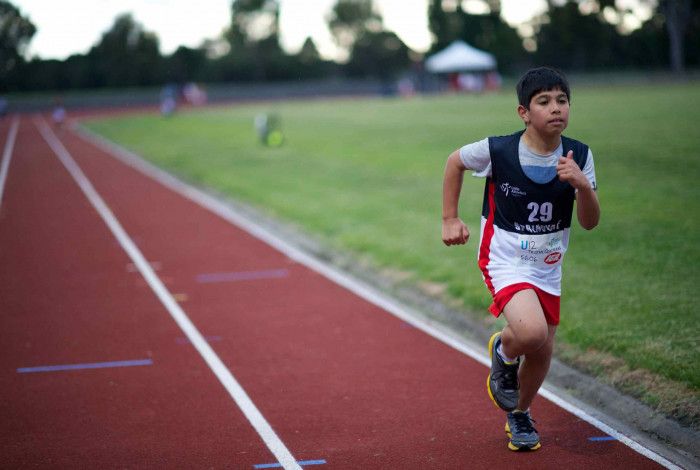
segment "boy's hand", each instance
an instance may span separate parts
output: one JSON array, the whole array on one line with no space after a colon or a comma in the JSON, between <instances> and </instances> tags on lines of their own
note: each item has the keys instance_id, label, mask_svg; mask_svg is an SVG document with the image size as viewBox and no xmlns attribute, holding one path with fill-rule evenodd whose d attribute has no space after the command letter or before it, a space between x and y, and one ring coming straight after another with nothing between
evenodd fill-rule
<instances>
[{"instance_id":1,"label":"boy's hand","mask_svg":"<svg viewBox=\"0 0 700 470\"><path fill-rule=\"evenodd\" d=\"M590 183L578 165L573 158L573 151L570 150L566 157L560 157L556 168L559 179L563 182L567 182L577 190L583 190L591 188Z\"/></svg>"},{"instance_id":2,"label":"boy's hand","mask_svg":"<svg viewBox=\"0 0 700 470\"><path fill-rule=\"evenodd\" d=\"M449 218L443 220L442 229L442 238L445 245L449 246L453 245L464 244L468 241L470 234L466 225L458 218Z\"/></svg>"}]
</instances>

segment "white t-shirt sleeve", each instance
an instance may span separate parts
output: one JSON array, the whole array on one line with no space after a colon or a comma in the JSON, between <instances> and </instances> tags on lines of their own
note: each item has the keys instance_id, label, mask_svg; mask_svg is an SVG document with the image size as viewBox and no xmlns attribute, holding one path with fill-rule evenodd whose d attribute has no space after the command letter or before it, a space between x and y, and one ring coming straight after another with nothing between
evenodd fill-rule
<instances>
[{"instance_id":1,"label":"white t-shirt sleeve","mask_svg":"<svg viewBox=\"0 0 700 470\"><path fill-rule=\"evenodd\" d=\"M459 152L460 158L465 167L474 171L473 175L475 176L486 177L491 176L491 162L488 138L461 147Z\"/></svg>"},{"instance_id":2,"label":"white t-shirt sleeve","mask_svg":"<svg viewBox=\"0 0 700 470\"><path fill-rule=\"evenodd\" d=\"M593 155L590 149L588 151L588 156L586 162L582 171L589 181L593 189L597 191L597 187L594 164Z\"/></svg>"}]
</instances>

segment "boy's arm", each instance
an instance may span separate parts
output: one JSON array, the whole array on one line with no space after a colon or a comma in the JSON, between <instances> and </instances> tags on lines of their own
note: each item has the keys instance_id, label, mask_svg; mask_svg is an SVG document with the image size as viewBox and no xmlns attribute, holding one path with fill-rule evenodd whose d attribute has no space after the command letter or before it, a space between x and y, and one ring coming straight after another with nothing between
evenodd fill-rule
<instances>
[{"instance_id":1,"label":"boy's arm","mask_svg":"<svg viewBox=\"0 0 700 470\"><path fill-rule=\"evenodd\" d=\"M585 230L590 230L597 226L600 218L600 208L598 199L595 191L582 171L573 159L573 151L569 151L566 157L560 157L557 167L557 173L560 180L569 182L577 191L576 197L577 217L580 224Z\"/></svg>"},{"instance_id":2,"label":"boy's arm","mask_svg":"<svg viewBox=\"0 0 700 470\"><path fill-rule=\"evenodd\" d=\"M463 175L466 168L460 159L459 150L456 150L448 157L445 170L443 185L442 239L446 246L458 244L465 244L469 237L469 230L459 217L458 212L458 205L463 179Z\"/></svg>"}]
</instances>

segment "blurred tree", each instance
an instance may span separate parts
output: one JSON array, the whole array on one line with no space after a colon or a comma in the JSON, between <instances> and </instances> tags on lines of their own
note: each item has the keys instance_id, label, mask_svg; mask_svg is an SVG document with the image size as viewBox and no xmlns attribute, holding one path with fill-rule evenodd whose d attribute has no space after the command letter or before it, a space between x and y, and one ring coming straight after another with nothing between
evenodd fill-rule
<instances>
[{"instance_id":1,"label":"blurred tree","mask_svg":"<svg viewBox=\"0 0 700 470\"><path fill-rule=\"evenodd\" d=\"M329 27L338 46L349 56L345 68L347 74L354 77L377 77L387 82L410 65L409 49L396 34L384 29L382 17L374 8L372 0L338 0L332 10L329 19Z\"/></svg>"},{"instance_id":2,"label":"blurred tree","mask_svg":"<svg viewBox=\"0 0 700 470\"><path fill-rule=\"evenodd\" d=\"M86 55L74 55L63 61L52 59L44 60L36 58L21 64L17 71L17 78L12 84L11 89L18 91L40 90L44 91L55 90L64 90L74 88L86 88L94 86L93 79L92 67Z\"/></svg>"},{"instance_id":3,"label":"blurred tree","mask_svg":"<svg viewBox=\"0 0 700 470\"><path fill-rule=\"evenodd\" d=\"M346 66L348 75L359 77L376 77L386 81L392 80L400 73L408 68L411 62L408 48L395 33L388 31L381 31L377 32L365 31L353 45L350 59Z\"/></svg>"},{"instance_id":4,"label":"blurred tree","mask_svg":"<svg viewBox=\"0 0 700 470\"><path fill-rule=\"evenodd\" d=\"M130 14L124 14L117 17L111 29L104 33L99 43L92 48L88 54L89 59L94 66L95 80L95 86L129 86L150 85L162 82L162 65L158 39L155 34L144 31L142 26L134 20Z\"/></svg>"},{"instance_id":5,"label":"blurred tree","mask_svg":"<svg viewBox=\"0 0 700 470\"><path fill-rule=\"evenodd\" d=\"M621 6L614 0L569 0L564 2L548 0L549 10L536 23L537 33L535 37L538 47L535 57L538 62L544 62L562 67L575 69L612 67L660 68L670 66L674 72L684 71L685 64L697 65L700 60L700 0L640 0L641 4L654 9L652 17L632 32L625 25L625 16L634 16L634 10L628 6ZM575 37L586 38L583 42Z\"/></svg>"},{"instance_id":6,"label":"blurred tree","mask_svg":"<svg viewBox=\"0 0 700 470\"><path fill-rule=\"evenodd\" d=\"M62 62L54 59L44 60L34 58L21 66L22 78L21 83L18 83L17 89L22 90L59 90L67 88L67 82L63 72Z\"/></svg>"},{"instance_id":7,"label":"blurred tree","mask_svg":"<svg viewBox=\"0 0 700 470\"><path fill-rule=\"evenodd\" d=\"M321 57L314 41L309 37L307 37L298 53L287 57L287 63L284 78L292 78L296 80L326 78L342 75L337 63L325 60Z\"/></svg>"},{"instance_id":8,"label":"blurred tree","mask_svg":"<svg viewBox=\"0 0 700 470\"><path fill-rule=\"evenodd\" d=\"M286 57L279 43L279 0L234 0L231 7L232 17L231 25L225 35L231 46L229 57L223 58L222 62L227 75L232 79L256 79L260 80L280 78L284 74L282 70L286 61Z\"/></svg>"},{"instance_id":9,"label":"blurred tree","mask_svg":"<svg viewBox=\"0 0 700 470\"><path fill-rule=\"evenodd\" d=\"M646 21L638 28L621 38L623 42L624 47L617 59L617 65L638 69L663 69L669 67L669 57L668 36L665 31L664 21L661 15L656 13L647 21Z\"/></svg>"},{"instance_id":10,"label":"blurred tree","mask_svg":"<svg viewBox=\"0 0 700 470\"><path fill-rule=\"evenodd\" d=\"M24 49L36 32L36 28L29 19L23 17L18 9L10 3L6 1L0 1L0 90L9 88L11 84L11 77L16 71L15 69L24 61L23 57Z\"/></svg>"},{"instance_id":11,"label":"blurred tree","mask_svg":"<svg viewBox=\"0 0 700 470\"><path fill-rule=\"evenodd\" d=\"M682 72L685 68L685 40L692 17L691 13L695 10L695 16L697 21L698 11L698 1L684 0L659 0L659 10L665 17L669 41L669 52L671 65L671 69L676 72Z\"/></svg>"},{"instance_id":12,"label":"blurred tree","mask_svg":"<svg viewBox=\"0 0 700 470\"><path fill-rule=\"evenodd\" d=\"M482 14L470 14L465 11L461 2L456 1L430 0L428 7L428 13L429 27L434 37L431 52L442 50L455 40L462 40L478 48L492 53L496 58L501 69L507 70L516 68L530 60L523 46L523 42L516 30L512 28L502 19L500 1L496 0L483 0L483 4L487 7L488 13Z\"/></svg>"},{"instance_id":13,"label":"blurred tree","mask_svg":"<svg viewBox=\"0 0 700 470\"><path fill-rule=\"evenodd\" d=\"M165 77L168 81L180 83L201 80L202 71L206 61L206 51L203 49L195 49L181 46L172 54L164 59L164 69Z\"/></svg>"},{"instance_id":14,"label":"blurred tree","mask_svg":"<svg viewBox=\"0 0 700 470\"><path fill-rule=\"evenodd\" d=\"M622 55L622 42L615 26L603 20L598 13L582 14L578 2L566 2L562 5L555 4L552 0L548 0L549 9L539 20L540 24L535 36L537 47L534 57L537 63L550 65L569 70L587 70L605 67L618 67L624 64L619 60Z\"/></svg>"},{"instance_id":15,"label":"blurred tree","mask_svg":"<svg viewBox=\"0 0 700 470\"><path fill-rule=\"evenodd\" d=\"M686 64L696 67L700 66L700 0L692 0L691 9L691 16L689 25L687 31L685 46L685 50Z\"/></svg>"},{"instance_id":16,"label":"blurred tree","mask_svg":"<svg viewBox=\"0 0 700 470\"><path fill-rule=\"evenodd\" d=\"M63 62L61 75L63 78L66 88L78 89L79 88L87 88L94 86L91 67L91 62L87 55L76 54L71 56ZM54 86L49 85L43 89L59 88L54 82Z\"/></svg>"},{"instance_id":17,"label":"blurred tree","mask_svg":"<svg viewBox=\"0 0 700 470\"><path fill-rule=\"evenodd\" d=\"M668 52L662 55L669 58L671 69L675 72L682 72L685 68L686 63L697 64L698 40L698 29L700 25L700 0L638 0L640 4L655 9L654 16L650 21L654 21L653 26L663 25L666 31ZM601 11L605 8L613 9L621 15L632 14L632 9L627 6L620 8L615 0L588 0L598 4ZM649 39L650 28L646 24L646 39ZM686 49L686 45L690 46L690 55ZM639 51L631 50L634 55ZM580 4L583 0L578 0Z\"/></svg>"},{"instance_id":18,"label":"blurred tree","mask_svg":"<svg viewBox=\"0 0 700 470\"><path fill-rule=\"evenodd\" d=\"M327 68L325 63L322 59L314 42L311 37L307 37L304 42L298 54L294 57L296 69L294 72L294 76L304 78L317 78L323 76Z\"/></svg>"},{"instance_id":19,"label":"blurred tree","mask_svg":"<svg viewBox=\"0 0 700 470\"><path fill-rule=\"evenodd\" d=\"M314 42L311 37L307 37L304 42L298 54L298 58L301 63L306 65L310 65L318 62L321 60L320 55L316 46Z\"/></svg>"},{"instance_id":20,"label":"blurred tree","mask_svg":"<svg viewBox=\"0 0 700 470\"><path fill-rule=\"evenodd\" d=\"M372 0L338 0L334 6L328 21L329 27L334 38L339 47L349 56L354 45L362 35L369 31L378 32L382 31L382 18L374 9Z\"/></svg>"},{"instance_id":21,"label":"blurred tree","mask_svg":"<svg viewBox=\"0 0 700 470\"><path fill-rule=\"evenodd\" d=\"M233 0L231 8L232 16L232 20L231 25L226 35L230 42L234 47L262 41L272 37L277 39L279 34L279 0Z\"/></svg>"}]
</instances>

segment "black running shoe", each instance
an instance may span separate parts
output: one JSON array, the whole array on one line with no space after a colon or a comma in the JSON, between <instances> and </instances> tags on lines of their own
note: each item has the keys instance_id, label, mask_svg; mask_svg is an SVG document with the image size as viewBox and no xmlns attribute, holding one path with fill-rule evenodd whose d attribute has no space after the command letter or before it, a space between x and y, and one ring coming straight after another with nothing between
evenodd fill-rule
<instances>
[{"instance_id":1,"label":"black running shoe","mask_svg":"<svg viewBox=\"0 0 700 470\"><path fill-rule=\"evenodd\" d=\"M534 420L530 416L529 411L524 412L517 410L512 412L507 413L507 421L505 425L505 431L509 438L508 448L513 451L528 450L538 450L541 446L539 435L533 425Z\"/></svg>"},{"instance_id":2,"label":"black running shoe","mask_svg":"<svg viewBox=\"0 0 700 470\"><path fill-rule=\"evenodd\" d=\"M497 332L492 335L489 342L489 352L492 363L489 375L487 381L487 387L489 395L493 402L500 408L508 412L512 411L517 407L519 398L519 389L518 376L519 360L513 364L509 364L505 363L498 353L497 348L501 341L501 333Z\"/></svg>"}]
</instances>

